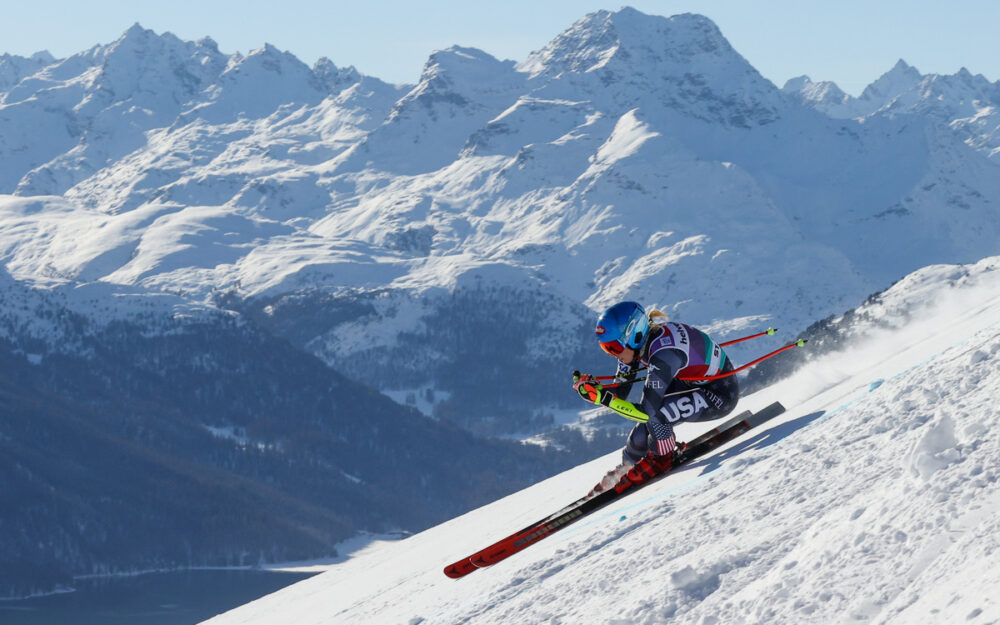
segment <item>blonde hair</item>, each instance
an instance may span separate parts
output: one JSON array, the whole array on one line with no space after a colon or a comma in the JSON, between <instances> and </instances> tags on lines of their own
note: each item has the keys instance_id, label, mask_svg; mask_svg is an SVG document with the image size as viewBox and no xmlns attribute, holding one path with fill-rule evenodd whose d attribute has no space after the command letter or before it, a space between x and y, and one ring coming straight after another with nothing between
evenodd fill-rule
<instances>
[{"instance_id":1,"label":"blonde hair","mask_svg":"<svg viewBox=\"0 0 1000 625\"><path fill-rule=\"evenodd\" d=\"M648 312L648 319L651 330L659 328L664 324L669 321L668 315L655 308L651 308Z\"/></svg>"}]
</instances>

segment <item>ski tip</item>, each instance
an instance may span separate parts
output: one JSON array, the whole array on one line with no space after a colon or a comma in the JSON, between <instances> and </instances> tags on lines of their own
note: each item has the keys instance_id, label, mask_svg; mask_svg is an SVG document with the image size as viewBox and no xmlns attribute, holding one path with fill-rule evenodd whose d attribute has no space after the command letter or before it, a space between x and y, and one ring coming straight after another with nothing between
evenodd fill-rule
<instances>
[{"instance_id":1,"label":"ski tip","mask_svg":"<svg viewBox=\"0 0 1000 625\"><path fill-rule=\"evenodd\" d=\"M474 555L452 564L444 569L444 574L449 577L455 579L461 578L478 569L487 567L490 564L479 554Z\"/></svg>"},{"instance_id":2,"label":"ski tip","mask_svg":"<svg viewBox=\"0 0 1000 625\"><path fill-rule=\"evenodd\" d=\"M776 401L753 414L759 418L770 418L781 414L786 411L785 407L778 401Z\"/></svg>"},{"instance_id":3,"label":"ski tip","mask_svg":"<svg viewBox=\"0 0 1000 625\"><path fill-rule=\"evenodd\" d=\"M763 410L775 410L779 412L784 412L786 409L780 401L775 401Z\"/></svg>"}]
</instances>

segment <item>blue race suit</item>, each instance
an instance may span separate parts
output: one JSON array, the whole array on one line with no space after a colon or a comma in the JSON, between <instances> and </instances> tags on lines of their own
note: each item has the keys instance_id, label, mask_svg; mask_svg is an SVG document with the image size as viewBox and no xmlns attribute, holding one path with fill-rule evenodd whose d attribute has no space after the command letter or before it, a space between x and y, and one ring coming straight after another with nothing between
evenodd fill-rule
<instances>
[{"instance_id":1,"label":"blue race suit","mask_svg":"<svg viewBox=\"0 0 1000 625\"><path fill-rule=\"evenodd\" d=\"M623 452L623 460L633 465L650 452L656 455L666 455L673 452L677 445L672 425L682 419L693 421L710 420L723 417L734 409L739 399L739 386L735 375L704 383L678 380L677 376L687 377L698 376L708 377L733 370L733 366L723 349L702 331L682 323L668 322L659 327L654 326L637 355L636 361L630 364L620 363L618 375L626 378L640 367L647 367L647 374L639 407L649 418L648 424L638 423L630 434ZM627 397L632 385L624 384L615 389L615 394L621 398Z\"/></svg>"}]
</instances>

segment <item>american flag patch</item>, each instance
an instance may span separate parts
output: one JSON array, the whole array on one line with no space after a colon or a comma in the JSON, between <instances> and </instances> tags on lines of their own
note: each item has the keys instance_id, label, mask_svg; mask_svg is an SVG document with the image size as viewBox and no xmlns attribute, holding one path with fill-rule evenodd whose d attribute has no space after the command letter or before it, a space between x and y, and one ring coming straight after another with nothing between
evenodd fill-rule
<instances>
[{"instance_id":1,"label":"american flag patch","mask_svg":"<svg viewBox=\"0 0 1000 625\"><path fill-rule=\"evenodd\" d=\"M672 453L676 447L676 438L674 434L673 429L669 424L651 420L650 424L655 442L656 454L662 456Z\"/></svg>"},{"instance_id":2,"label":"american flag patch","mask_svg":"<svg viewBox=\"0 0 1000 625\"><path fill-rule=\"evenodd\" d=\"M675 437L670 437L669 439L663 440L656 439L657 455L661 456L671 454L676 448L676 441Z\"/></svg>"}]
</instances>

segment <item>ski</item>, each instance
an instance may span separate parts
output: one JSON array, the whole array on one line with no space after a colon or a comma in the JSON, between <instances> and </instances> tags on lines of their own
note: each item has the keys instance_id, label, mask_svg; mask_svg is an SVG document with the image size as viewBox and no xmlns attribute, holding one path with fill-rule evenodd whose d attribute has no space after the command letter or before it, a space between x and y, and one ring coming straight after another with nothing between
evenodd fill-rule
<instances>
[{"instance_id":1,"label":"ski","mask_svg":"<svg viewBox=\"0 0 1000 625\"><path fill-rule=\"evenodd\" d=\"M656 480L676 468L689 463L785 411L780 402L775 402L755 413L745 411L690 441L682 451L676 456L672 465L662 469L642 460L614 487L590 497L583 497L558 511L483 549L446 567L443 572L449 577L458 579L478 569L497 563L537 542L621 497Z\"/></svg>"}]
</instances>

